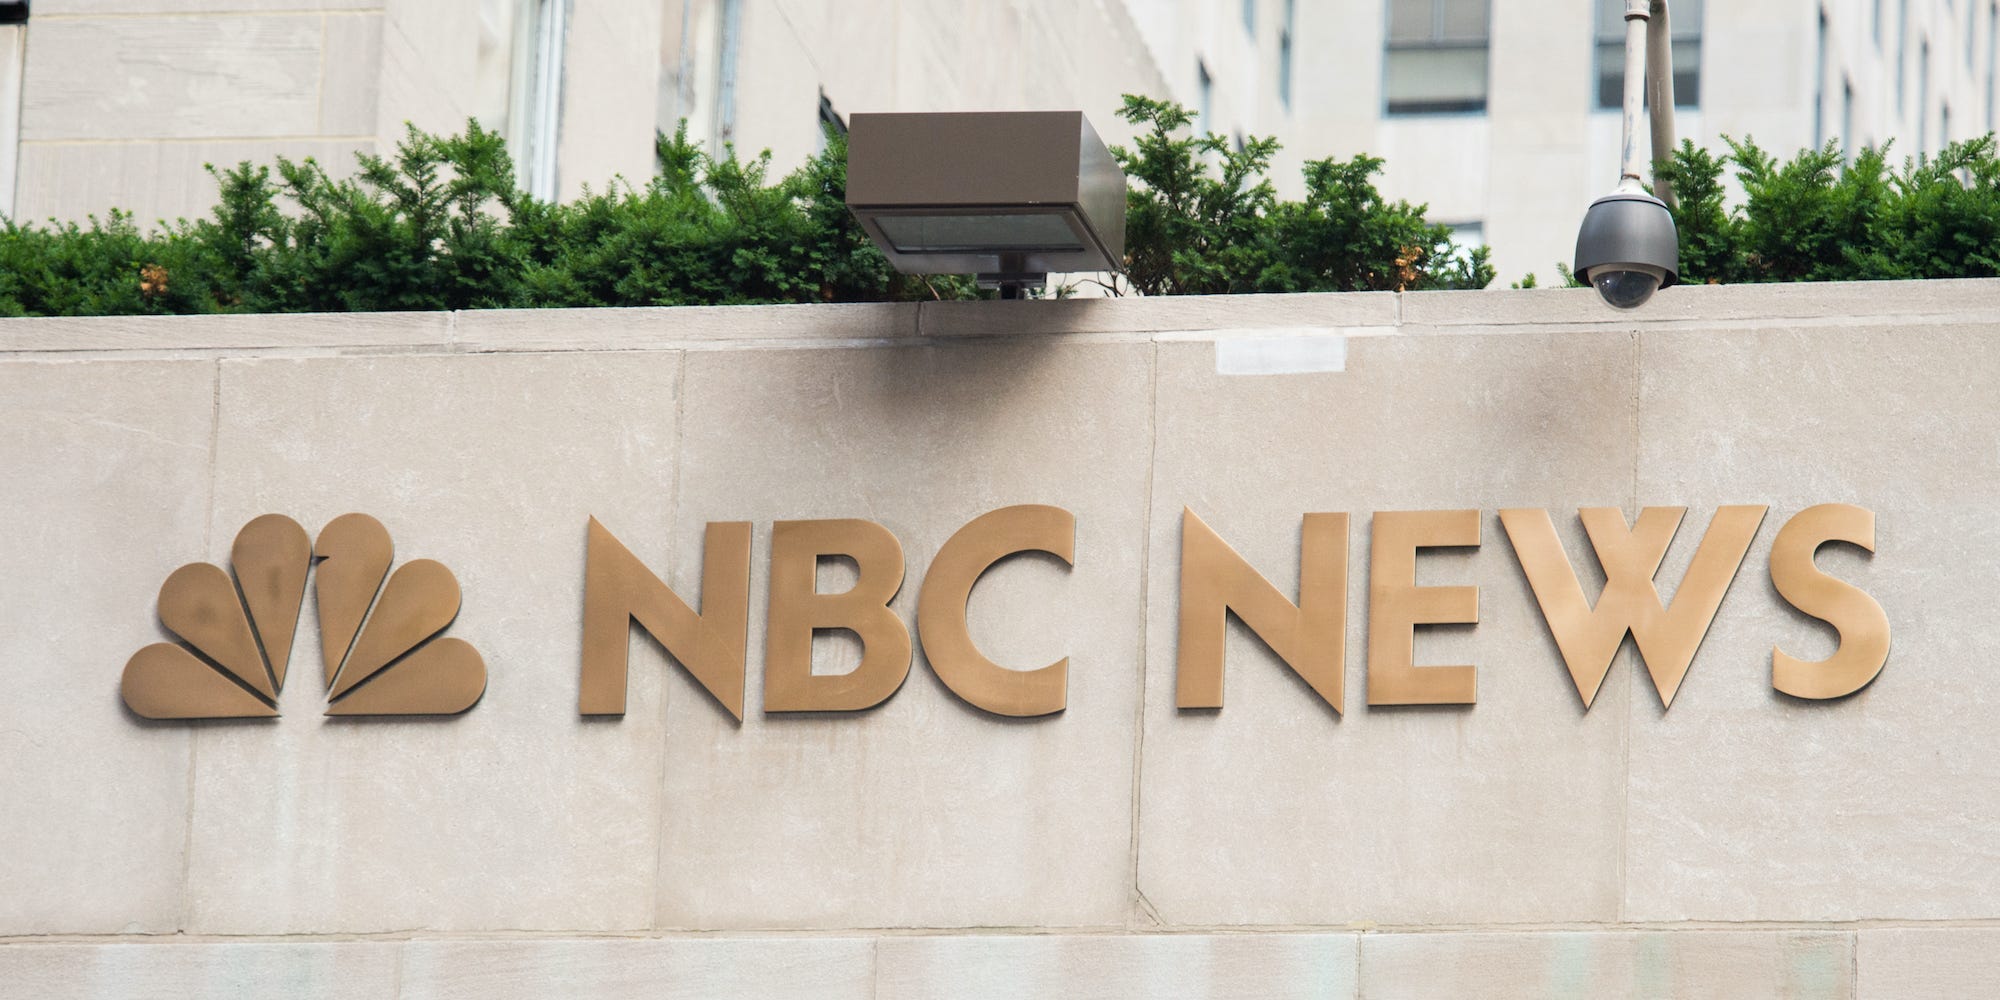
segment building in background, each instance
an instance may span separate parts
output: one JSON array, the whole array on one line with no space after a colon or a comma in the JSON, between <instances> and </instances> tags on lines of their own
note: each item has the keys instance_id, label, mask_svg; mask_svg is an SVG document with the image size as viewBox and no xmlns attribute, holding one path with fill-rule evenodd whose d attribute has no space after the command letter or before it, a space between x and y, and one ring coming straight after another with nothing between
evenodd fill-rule
<instances>
[{"instance_id":1,"label":"building in background","mask_svg":"<svg viewBox=\"0 0 2000 1000\"><path fill-rule=\"evenodd\" d=\"M619 176L636 182L652 173L652 135L685 119L695 138L773 153L774 170L788 169L819 148L822 123L856 111L1082 108L1111 143L1130 137L1113 113L1123 92L1170 96L1201 112L1207 128L1232 138L1274 134L1286 144L1273 172L1282 193L1298 196L1306 159L1366 152L1386 158L1385 192L1423 203L1470 242L1491 244L1503 281L1567 260L1584 207L1616 181L1621 0L997 0L975 3L879 0L36 0L27 28L0 27L0 211L22 219L74 219L124 206L144 220L201 214L214 194L202 164L312 155L341 170L357 151L386 151L408 123L450 131L472 116L508 135L531 191L566 197ZM1994 129L2000 0L1843 0L1722 3L1676 0L1678 134L1705 145L1745 135L1780 153L1838 138L1849 147L1892 140L1909 155Z\"/></svg>"}]
</instances>

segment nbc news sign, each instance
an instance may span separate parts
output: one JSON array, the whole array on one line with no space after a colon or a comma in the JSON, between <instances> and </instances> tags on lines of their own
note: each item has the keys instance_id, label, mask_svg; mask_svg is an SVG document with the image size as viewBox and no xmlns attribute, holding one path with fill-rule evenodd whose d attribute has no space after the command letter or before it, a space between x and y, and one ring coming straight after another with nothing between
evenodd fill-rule
<instances>
[{"instance_id":1,"label":"nbc news sign","mask_svg":"<svg viewBox=\"0 0 2000 1000\"><path fill-rule=\"evenodd\" d=\"M450 716L472 709L487 688L487 665L469 641L445 635L460 609L460 588L450 568L421 557L396 566L390 532L375 518L356 513L334 518L313 538L292 518L270 513L245 524L233 543L229 569L197 562L173 571L159 591L158 619L183 642L145 645L126 664L120 689L130 710L151 719L275 717L310 580L320 628L320 671L331 716ZM1663 705L1670 707L1766 515L1764 505L1730 505L1715 510L1669 603L1654 582L1687 510L1647 506L1632 523L1616 508L1582 508L1579 516L1606 582L1594 599L1587 595L1545 509L1501 509L1501 524L1586 709L1592 703L1625 636L1632 636ZM878 523L853 519L777 521L771 531L762 703L767 713L861 711L890 699L908 677L914 652L911 628L888 605L905 584L906 562L900 540ZM1176 703L1182 710L1222 707L1226 623L1233 614L1337 712L1345 710L1351 519L1345 512L1306 513L1300 522L1300 582L1296 596L1283 593L1192 510L1183 510L1180 547ZM583 715L623 715L632 627L649 633L736 719L744 717L753 529L747 521L706 524L698 611L593 517L586 531L579 708ZM1008 717L1049 717L1065 709L1069 659L1024 670L990 661L968 634L967 612L974 584L997 562L1015 553L1042 552L1075 566L1075 517L1059 507L1029 504L995 509L969 521L940 548L921 581L914 629L930 668L953 694L980 710ZM1416 665L1413 632L1421 625L1478 623L1481 604L1476 586L1417 586L1416 563L1427 548L1476 548L1483 543L1479 510L1376 511L1368 541L1366 699L1368 705L1465 705L1477 701L1477 665ZM1879 603L1857 585L1819 570L1813 555L1835 541L1875 551L1874 513L1850 504L1820 504L1792 513L1776 532L1766 570L1776 592L1793 607L1834 627L1841 640L1831 657L1809 662L1771 648L1771 686L1798 699L1838 699L1866 687L1887 663L1891 627ZM845 674L812 672L812 634L847 629L861 640L861 662ZM853 587L837 593L819 592L814 571L824 557L847 557L859 570Z\"/></svg>"}]
</instances>

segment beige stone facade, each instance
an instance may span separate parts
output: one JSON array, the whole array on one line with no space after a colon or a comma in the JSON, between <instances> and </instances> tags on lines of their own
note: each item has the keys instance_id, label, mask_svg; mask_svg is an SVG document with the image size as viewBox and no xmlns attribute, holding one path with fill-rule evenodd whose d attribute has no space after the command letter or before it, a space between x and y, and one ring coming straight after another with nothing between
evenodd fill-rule
<instances>
[{"instance_id":1,"label":"beige stone facade","mask_svg":"<svg viewBox=\"0 0 2000 1000\"><path fill-rule=\"evenodd\" d=\"M1640 314L1612 313L1587 290L441 314L0 320L0 762L0 997L1085 996L1274 997L1984 996L2000 973L2000 745L1989 673L2000 548L1991 485L2000 473L2000 280L1671 289ZM435 557L457 572L465 602L452 631L484 653L489 689L470 713L445 719L326 720L315 671L296 668L275 721L147 723L119 703L119 671L136 648L163 639L154 595L175 566L226 559L237 527L273 510L316 530L352 509L381 518L404 559ZM856 714L769 715L760 708L768 561L774 520L866 517L901 539L908 575L892 607L908 623L938 547L974 515L1013 503L1056 504L1076 514L1075 568L1031 557L1000 563L973 593L970 633L995 662L1026 668L1069 656L1068 709L1044 720L1001 720L955 698L918 652L907 684L880 708ZM1629 643L1586 712L1497 519L1501 507L1548 508L1590 594L1601 582L1574 511L1584 505L1691 508L1658 578L1669 598L1716 506L1771 508L1670 711L1663 709ZM1180 510L1193 508L1283 592L1296 595L1302 514L1352 511L1346 715L1336 715L1247 629L1232 629L1221 711L1174 706ZM747 718L738 724L651 640L634 637L627 715L581 719L577 704L585 524L596 516L691 603L699 599L706 522L753 522ZM1419 631L1416 662L1477 665L1477 704L1416 710L1366 704L1369 545L1374 511L1477 508L1482 546L1424 553L1417 582L1479 587L1479 624ZM1771 689L1772 647L1816 659L1835 648L1833 630L1787 606L1769 582L1772 537L1804 507L1856 503L1878 516L1877 552L1829 545L1819 563L1879 600L1894 630L1889 662L1873 685L1842 701L1800 702ZM1319 347L1309 371L1224 374L1266 341ZM816 670L848 670L855 648L834 635L818 642ZM309 598L293 661L310 663L317 626Z\"/></svg>"}]
</instances>

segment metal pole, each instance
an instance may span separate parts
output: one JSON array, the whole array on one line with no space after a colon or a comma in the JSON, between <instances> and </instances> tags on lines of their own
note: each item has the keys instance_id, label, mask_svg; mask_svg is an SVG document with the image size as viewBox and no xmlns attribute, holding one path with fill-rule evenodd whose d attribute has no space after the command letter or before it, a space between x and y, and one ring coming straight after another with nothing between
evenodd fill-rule
<instances>
[{"instance_id":1,"label":"metal pole","mask_svg":"<svg viewBox=\"0 0 2000 1000\"><path fill-rule=\"evenodd\" d=\"M1651 0L1647 34L1647 97L1650 107L1651 145L1654 164L1654 194L1671 209L1677 205L1670 181L1662 174L1661 166L1671 161L1676 142L1673 116L1675 107L1674 80L1668 0Z\"/></svg>"},{"instance_id":2,"label":"metal pole","mask_svg":"<svg viewBox=\"0 0 2000 1000\"><path fill-rule=\"evenodd\" d=\"M1643 182L1642 166L1636 147L1639 118L1643 107L1647 42L1646 33L1650 0L1626 0L1626 20L1625 75L1623 92L1621 166L1620 187L1638 188Z\"/></svg>"}]
</instances>

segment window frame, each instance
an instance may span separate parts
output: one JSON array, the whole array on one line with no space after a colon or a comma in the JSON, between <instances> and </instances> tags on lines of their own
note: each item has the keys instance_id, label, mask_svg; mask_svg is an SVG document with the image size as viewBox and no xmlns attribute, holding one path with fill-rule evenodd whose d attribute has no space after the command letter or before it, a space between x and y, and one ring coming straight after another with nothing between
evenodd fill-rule
<instances>
[{"instance_id":1,"label":"window frame","mask_svg":"<svg viewBox=\"0 0 2000 1000\"><path fill-rule=\"evenodd\" d=\"M1695 63L1690 73L1693 85L1684 87L1681 71L1675 70L1675 111L1700 111L1705 63L1702 41L1705 34L1707 0L1695 0L1697 5L1691 18L1686 15L1690 0L1681 0L1680 5L1669 8L1672 49L1677 55L1692 43ZM1598 18L1605 8L1594 0L1592 31L1592 67L1590 105L1593 112L1621 112L1622 107L1624 39L1621 30L1615 43L1607 39ZM1612 49L1616 52L1620 67L1614 101L1606 103L1605 54ZM1619 22L1621 29L1624 22L1621 14Z\"/></svg>"},{"instance_id":2,"label":"window frame","mask_svg":"<svg viewBox=\"0 0 2000 1000\"><path fill-rule=\"evenodd\" d=\"M18 201L20 132L28 24L24 21L0 24L0 218L13 219Z\"/></svg>"},{"instance_id":3,"label":"window frame","mask_svg":"<svg viewBox=\"0 0 2000 1000\"><path fill-rule=\"evenodd\" d=\"M1897 0L1898 12L1896 66L1896 106L1898 118L1907 119L1908 111L1908 88L1907 61L1909 30L1909 0Z\"/></svg>"},{"instance_id":4,"label":"window frame","mask_svg":"<svg viewBox=\"0 0 2000 1000\"><path fill-rule=\"evenodd\" d=\"M1988 6L1987 35L1987 60L1985 88L1986 110L1986 130L1990 132L1996 131L1996 122L2000 122L2000 113L1996 113L1996 106L2000 106L2000 0L1994 0Z\"/></svg>"},{"instance_id":5,"label":"window frame","mask_svg":"<svg viewBox=\"0 0 2000 1000\"><path fill-rule=\"evenodd\" d=\"M1394 36L1391 10L1394 0L1387 0L1383 6L1383 61L1381 79L1383 116L1397 118L1429 118L1443 116L1481 116L1487 113L1491 98L1492 0L1472 0L1485 7L1480 37L1458 39L1445 37L1443 7L1453 0L1430 0L1432 22L1428 38L1422 41L1399 40ZM1480 92L1476 101L1434 102L1397 102L1389 93L1390 66L1398 52L1479 52L1483 57L1483 70Z\"/></svg>"},{"instance_id":6,"label":"window frame","mask_svg":"<svg viewBox=\"0 0 2000 1000\"><path fill-rule=\"evenodd\" d=\"M1825 3L1817 5L1817 19L1814 117L1814 148L1823 147L1829 138L1827 131L1827 104L1831 96L1829 74L1829 62L1831 55L1829 44L1830 16Z\"/></svg>"},{"instance_id":7,"label":"window frame","mask_svg":"<svg viewBox=\"0 0 2000 1000\"><path fill-rule=\"evenodd\" d=\"M1214 80L1205 58L1197 57L1197 81L1198 93L1197 124L1204 135L1212 136L1218 134L1214 120L1213 104Z\"/></svg>"},{"instance_id":8,"label":"window frame","mask_svg":"<svg viewBox=\"0 0 2000 1000\"><path fill-rule=\"evenodd\" d=\"M518 0L514 31L514 57L510 77L511 92L506 137L517 166L517 183L524 192L540 200L555 201L560 192L559 177L560 133L565 72L568 4L563 0Z\"/></svg>"},{"instance_id":9,"label":"window frame","mask_svg":"<svg viewBox=\"0 0 2000 1000\"><path fill-rule=\"evenodd\" d=\"M1930 69L1930 48L1928 38L1921 38L1919 49L1918 94L1916 114L1916 153L1919 164L1929 160L1929 118L1928 109L1930 93L1929 79Z\"/></svg>"},{"instance_id":10,"label":"window frame","mask_svg":"<svg viewBox=\"0 0 2000 1000\"><path fill-rule=\"evenodd\" d=\"M1284 9L1278 37L1277 90L1281 106L1288 112L1293 108L1295 63L1294 44L1296 24L1296 0L1284 0Z\"/></svg>"}]
</instances>

